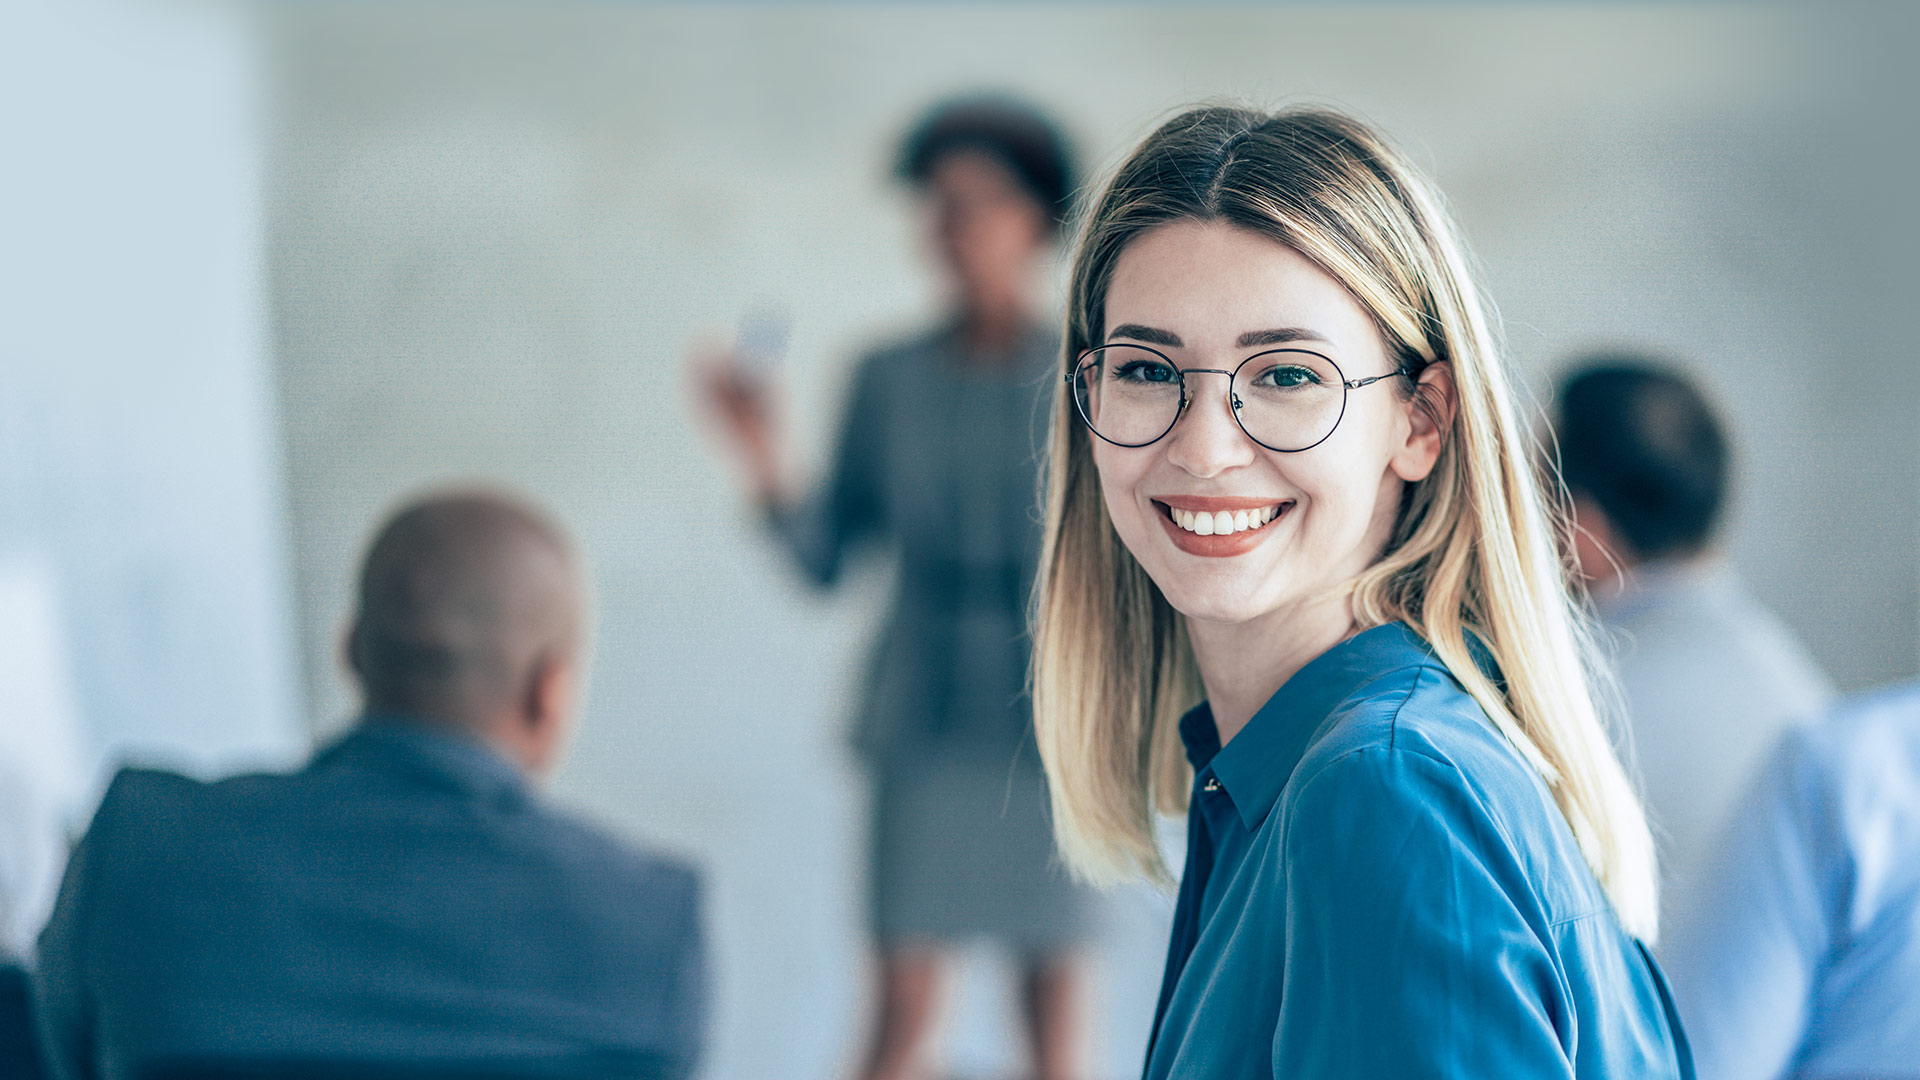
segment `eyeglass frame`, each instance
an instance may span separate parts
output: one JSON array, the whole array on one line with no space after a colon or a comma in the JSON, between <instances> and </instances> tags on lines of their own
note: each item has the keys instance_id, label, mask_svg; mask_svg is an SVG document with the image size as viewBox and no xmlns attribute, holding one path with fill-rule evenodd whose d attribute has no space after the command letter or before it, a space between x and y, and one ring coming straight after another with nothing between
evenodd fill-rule
<instances>
[{"instance_id":1,"label":"eyeglass frame","mask_svg":"<svg viewBox=\"0 0 1920 1080\"><path fill-rule=\"evenodd\" d=\"M1158 442L1172 432L1191 404L1186 379L1187 374L1221 374L1229 376L1229 407L1237 426L1251 441L1268 450L1279 453L1299 453L1316 447L1330 438L1344 417L1348 392L1396 377L1413 378L1413 370L1404 364L1385 374L1357 379L1346 379L1344 371L1334 359L1314 350L1292 347L1270 349L1248 356L1232 369L1181 368L1172 358L1152 347L1132 342L1114 342L1084 349L1063 377L1074 402L1075 412L1089 431L1102 440L1121 448L1142 448ZM1240 415L1244 404L1232 389L1233 381L1246 365L1259 358L1281 353L1300 353L1319 358L1329 364L1340 377L1342 400L1340 413L1325 433L1307 446L1289 450L1268 445L1248 431ZM1087 415L1078 395L1071 388L1078 373L1094 353L1113 348L1130 348L1150 353L1163 361L1175 372L1180 384L1181 402L1173 418L1163 431L1145 442L1124 443L1102 434Z\"/></svg>"}]
</instances>

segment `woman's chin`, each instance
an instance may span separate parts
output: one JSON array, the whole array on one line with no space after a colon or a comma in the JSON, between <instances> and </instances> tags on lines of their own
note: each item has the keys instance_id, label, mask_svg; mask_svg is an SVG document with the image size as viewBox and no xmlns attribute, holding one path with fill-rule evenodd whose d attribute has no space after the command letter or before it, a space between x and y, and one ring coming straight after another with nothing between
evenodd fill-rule
<instances>
[{"instance_id":1,"label":"woman's chin","mask_svg":"<svg viewBox=\"0 0 1920 1080\"><path fill-rule=\"evenodd\" d=\"M1275 605L1257 600L1246 590L1186 589L1175 592L1162 589L1170 605L1188 620L1224 625L1234 625L1247 623L1271 612Z\"/></svg>"}]
</instances>

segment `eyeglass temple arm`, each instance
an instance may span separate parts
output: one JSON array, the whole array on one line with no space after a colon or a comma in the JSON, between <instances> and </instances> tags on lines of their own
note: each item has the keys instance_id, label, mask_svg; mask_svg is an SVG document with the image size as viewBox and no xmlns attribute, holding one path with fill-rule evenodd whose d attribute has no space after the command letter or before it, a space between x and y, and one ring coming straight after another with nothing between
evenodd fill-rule
<instances>
[{"instance_id":1,"label":"eyeglass temple arm","mask_svg":"<svg viewBox=\"0 0 1920 1080\"><path fill-rule=\"evenodd\" d=\"M1351 380L1347 380L1342 384L1348 389L1355 389L1362 388L1377 382L1396 377L1411 377L1412 373L1406 367L1381 375Z\"/></svg>"}]
</instances>

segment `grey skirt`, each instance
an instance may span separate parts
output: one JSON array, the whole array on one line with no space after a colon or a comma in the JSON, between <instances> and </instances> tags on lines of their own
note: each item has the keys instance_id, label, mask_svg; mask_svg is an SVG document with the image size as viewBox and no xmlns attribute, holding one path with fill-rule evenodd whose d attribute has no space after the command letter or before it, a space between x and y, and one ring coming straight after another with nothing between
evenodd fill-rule
<instances>
[{"instance_id":1,"label":"grey skirt","mask_svg":"<svg viewBox=\"0 0 1920 1080\"><path fill-rule=\"evenodd\" d=\"M956 943L985 938L1026 953L1071 947L1089 938L1098 894L1072 882L1057 856L1050 828L1044 776L1027 749L1024 761L993 764L964 757L931 756L907 762L892 761L878 767L872 828L871 905L873 935L883 946Z\"/></svg>"}]
</instances>

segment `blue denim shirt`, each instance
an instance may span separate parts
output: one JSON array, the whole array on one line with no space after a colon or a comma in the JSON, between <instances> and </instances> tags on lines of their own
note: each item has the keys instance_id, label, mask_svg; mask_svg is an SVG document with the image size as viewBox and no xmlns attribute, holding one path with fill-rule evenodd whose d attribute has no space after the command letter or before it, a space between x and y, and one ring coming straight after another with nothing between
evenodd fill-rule
<instances>
[{"instance_id":1,"label":"blue denim shirt","mask_svg":"<svg viewBox=\"0 0 1920 1080\"><path fill-rule=\"evenodd\" d=\"M1401 624L1386 624L1339 643L1293 676L1223 749L1206 704L1185 716L1180 729L1196 771L1187 856L1162 994L1144 1073L1149 1079L1679 1077L1685 1050L1662 980L1643 947L1623 931L1543 782L1419 637Z\"/></svg>"}]
</instances>

